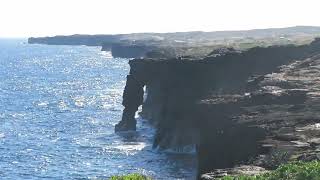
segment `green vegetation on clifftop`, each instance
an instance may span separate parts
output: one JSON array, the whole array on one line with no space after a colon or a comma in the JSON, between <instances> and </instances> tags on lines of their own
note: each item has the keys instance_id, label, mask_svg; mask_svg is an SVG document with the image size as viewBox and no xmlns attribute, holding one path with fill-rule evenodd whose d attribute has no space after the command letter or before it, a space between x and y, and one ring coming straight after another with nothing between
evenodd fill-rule
<instances>
[{"instance_id":1,"label":"green vegetation on clifftop","mask_svg":"<svg viewBox=\"0 0 320 180\"><path fill-rule=\"evenodd\" d=\"M275 170L261 175L251 176L242 175L238 176L226 176L220 179L221 180L320 180L320 161L313 161L311 162L306 162L308 163L300 162L295 162L284 165L282 165Z\"/></svg>"},{"instance_id":2,"label":"green vegetation on clifftop","mask_svg":"<svg viewBox=\"0 0 320 180\"><path fill-rule=\"evenodd\" d=\"M118 176L112 176L110 180L150 180L152 179L143 175L137 174L128 174L130 175Z\"/></svg>"}]
</instances>

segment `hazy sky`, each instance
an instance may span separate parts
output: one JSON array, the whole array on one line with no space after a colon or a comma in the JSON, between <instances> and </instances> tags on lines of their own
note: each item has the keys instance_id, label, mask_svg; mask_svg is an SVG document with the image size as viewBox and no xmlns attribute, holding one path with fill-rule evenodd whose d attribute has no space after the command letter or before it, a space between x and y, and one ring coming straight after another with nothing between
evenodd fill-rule
<instances>
[{"instance_id":1,"label":"hazy sky","mask_svg":"<svg viewBox=\"0 0 320 180\"><path fill-rule=\"evenodd\" d=\"M282 27L300 25L309 25L320 26L320 0L0 0L0 37L19 37L78 34L107 34L141 32L158 32L191 31L200 30L205 31L251 29L256 28Z\"/></svg>"}]
</instances>

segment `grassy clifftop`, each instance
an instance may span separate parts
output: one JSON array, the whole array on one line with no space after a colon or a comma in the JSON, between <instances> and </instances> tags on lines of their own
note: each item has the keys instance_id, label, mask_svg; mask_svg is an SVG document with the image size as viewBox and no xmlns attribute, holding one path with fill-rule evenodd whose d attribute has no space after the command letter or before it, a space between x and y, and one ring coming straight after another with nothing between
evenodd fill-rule
<instances>
[{"instance_id":1,"label":"grassy clifftop","mask_svg":"<svg viewBox=\"0 0 320 180\"><path fill-rule=\"evenodd\" d=\"M275 170L261 175L251 176L246 175L234 176L226 176L220 179L221 180L319 180L320 178L320 162L318 161L314 161L310 162L295 162L284 165L282 165Z\"/></svg>"},{"instance_id":2,"label":"grassy clifftop","mask_svg":"<svg viewBox=\"0 0 320 180\"><path fill-rule=\"evenodd\" d=\"M152 179L143 175L137 174L130 174L128 175L118 176L114 176L109 179L111 180L150 180Z\"/></svg>"},{"instance_id":3,"label":"grassy clifftop","mask_svg":"<svg viewBox=\"0 0 320 180\"><path fill-rule=\"evenodd\" d=\"M227 176L220 178L216 179L219 180L319 180L320 178L320 162L318 161L314 161L310 162L294 162L287 164L279 166L276 170L268 172L263 174L257 175L247 175L231 176ZM153 180L150 178L142 175L136 174L128 174L130 175L118 176L114 176L109 180Z\"/></svg>"}]
</instances>

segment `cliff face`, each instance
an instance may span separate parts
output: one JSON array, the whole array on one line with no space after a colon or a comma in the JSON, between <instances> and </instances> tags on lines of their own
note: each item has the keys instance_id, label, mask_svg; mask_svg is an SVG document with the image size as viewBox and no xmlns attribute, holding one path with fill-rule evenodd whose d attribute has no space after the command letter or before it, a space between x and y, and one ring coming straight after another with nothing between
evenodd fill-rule
<instances>
[{"instance_id":1,"label":"cliff face","mask_svg":"<svg viewBox=\"0 0 320 180\"><path fill-rule=\"evenodd\" d=\"M147 53L148 52L153 51L151 50L155 47L143 45L128 44L124 43L114 43L116 44L112 44L111 49L112 56L116 58L138 58L145 57Z\"/></svg>"},{"instance_id":2,"label":"cliff face","mask_svg":"<svg viewBox=\"0 0 320 180\"><path fill-rule=\"evenodd\" d=\"M178 150L187 145L196 144L198 153L200 174L219 168L231 167L259 154L266 154L272 149L278 148L282 137L282 144L291 143L290 138L302 140L303 134L295 135L296 130L294 126L299 125L303 128L308 128L317 122L317 94L316 90L319 71L318 67L320 50L320 40L318 39L308 45L298 46L276 46L265 48L255 48L242 52L229 52L225 54L212 56L201 60L175 59L136 59L130 61L130 80L124 92L124 115L121 123L117 126L117 130L123 130L135 126L132 119L138 106L142 104L143 108L141 115L154 123L157 129L154 146L161 149L174 148ZM142 103L136 96L142 96L140 90L146 85L147 99ZM297 154L296 145L292 143L289 149ZM256 162L262 166L267 166L263 158ZM308 116L303 116L302 111L308 110ZM133 123L129 125L125 123L128 119ZM310 76L315 74L317 78ZM315 138L309 135L309 139ZM306 77L301 78L301 74Z\"/></svg>"}]
</instances>

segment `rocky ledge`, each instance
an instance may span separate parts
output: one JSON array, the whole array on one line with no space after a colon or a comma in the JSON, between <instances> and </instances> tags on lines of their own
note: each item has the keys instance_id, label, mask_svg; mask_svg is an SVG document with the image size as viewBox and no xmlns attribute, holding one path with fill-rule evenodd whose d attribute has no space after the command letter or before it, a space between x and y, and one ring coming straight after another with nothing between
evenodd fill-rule
<instances>
[{"instance_id":1,"label":"rocky ledge","mask_svg":"<svg viewBox=\"0 0 320 180\"><path fill-rule=\"evenodd\" d=\"M135 130L136 121L134 115L140 105L142 106L141 116L149 120L157 129L154 146L163 149L171 148L182 151L185 146L193 145L197 146L199 177L213 178L217 175L215 169L232 168L239 165L261 170L261 168L271 169L283 162L295 159L304 160L311 160L319 158L320 144L320 122L319 118L320 102L320 39L317 39L310 44L297 46L293 45L281 46L273 46L264 48L258 47L241 52L232 50L224 51L215 51L212 55L202 59L167 58L163 59L134 59L129 62L131 68L123 96L123 103L125 107L122 120L116 127L116 131L129 130ZM228 169L222 172L242 172ZM142 100L145 92L146 99Z\"/></svg>"}]
</instances>

